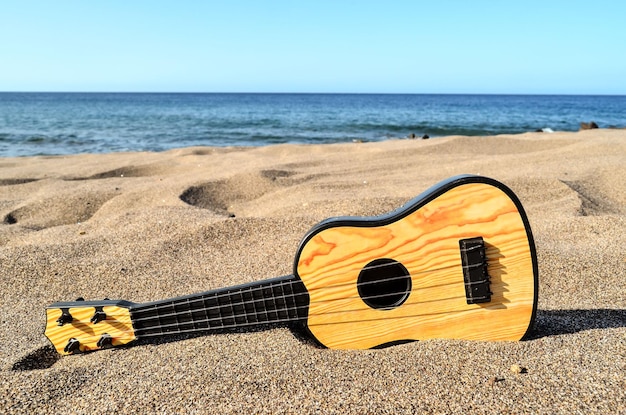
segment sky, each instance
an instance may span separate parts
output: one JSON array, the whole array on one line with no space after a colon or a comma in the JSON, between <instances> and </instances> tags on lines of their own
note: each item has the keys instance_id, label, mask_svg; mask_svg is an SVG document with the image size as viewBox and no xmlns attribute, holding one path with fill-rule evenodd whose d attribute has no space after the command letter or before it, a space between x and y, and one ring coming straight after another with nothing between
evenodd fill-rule
<instances>
[{"instance_id":1,"label":"sky","mask_svg":"<svg viewBox=\"0 0 626 415\"><path fill-rule=\"evenodd\" d=\"M620 0L460 1L330 0L288 1L256 0L193 1L127 0L88 1L80 0L40 1L18 0L3 2L0 8L0 91L174 92L436 93L587 94L626 94L626 2Z\"/></svg>"}]
</instances>

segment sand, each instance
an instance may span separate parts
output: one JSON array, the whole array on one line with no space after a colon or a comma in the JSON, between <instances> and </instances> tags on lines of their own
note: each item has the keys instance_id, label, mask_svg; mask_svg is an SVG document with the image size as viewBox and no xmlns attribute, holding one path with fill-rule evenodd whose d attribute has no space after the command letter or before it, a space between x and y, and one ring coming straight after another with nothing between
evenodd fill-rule
<instances>
[{"instance_id":1,"label":"sand","mask_svg":"<svg viewBox=\"0 0 626 415\"><path fill-rule=\"evenodd\" d=\"M626 413L626 130L601 130L572 133L538 133L491 137L463 137L326 145L281 145L258 148L186 148L157 153L132 153L0 159L0 254L2 294L0 298L0 413L356 413L544 413L549 414ZM284 328L140 342L135 346L60 358L43 334L46 305L60 300L113 298L145 302L289 274L299 241L315 223L332 216L380 214L392 210L443 179L463 172L495 178L512 188L523 203L532 225L539 260L540 290L535 327L529 339L519 342L423 341L364 351L322 349L297 332ZM526 369L521 373L511 372L512 364Z\"/></svg>"}]
</instances>

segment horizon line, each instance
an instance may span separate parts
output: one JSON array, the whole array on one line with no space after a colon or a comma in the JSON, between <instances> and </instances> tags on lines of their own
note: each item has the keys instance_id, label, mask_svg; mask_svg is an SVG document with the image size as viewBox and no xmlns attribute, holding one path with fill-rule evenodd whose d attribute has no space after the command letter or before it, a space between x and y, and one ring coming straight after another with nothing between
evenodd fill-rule
<instances>
[{"instance_id":1,"label":"horizon line","mask_svg":"<svg viewBox=\"0 0 626 415\"><path fill-rule=\"evenodd\" d=\"M95 91L65 91L61 90L21 91L1 90L0 94L8 94L12 93L21 94L43 94L47 93L54 94L154 94L213 94L234 95L238 94L257 95L472 95L495 96L599 96L626 96L626 94L614 93L616 94L604 93L526 93L504 92L257 92L244 92L238 91L234 92L220 91Z\"/></svg>"}]
</instances>

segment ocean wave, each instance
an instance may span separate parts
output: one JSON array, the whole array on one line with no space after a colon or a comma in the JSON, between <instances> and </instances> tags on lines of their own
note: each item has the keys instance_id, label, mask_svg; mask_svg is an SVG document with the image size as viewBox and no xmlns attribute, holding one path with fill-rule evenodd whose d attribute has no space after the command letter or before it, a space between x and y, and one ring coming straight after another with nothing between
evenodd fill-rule
<instances>
[{"instance_id":1,"label":"ocean wave","mask_svg":"<svg viewBox=\"0 0 626 415\"><path fill-rule=\"evenodd\" d=\"M625 119L626 97L570 96L430 95L304 94L200 94L0 93L0 156L125 151L157 151L193 145L226 146L258 146L279 143L324 143L353 141L378 141L411 135L436 137L451 135L477 136L527 132L545 128L564 131L578 130L580 121L596 121L600 126L623 125Z\"/></svg>"}]
</instances>

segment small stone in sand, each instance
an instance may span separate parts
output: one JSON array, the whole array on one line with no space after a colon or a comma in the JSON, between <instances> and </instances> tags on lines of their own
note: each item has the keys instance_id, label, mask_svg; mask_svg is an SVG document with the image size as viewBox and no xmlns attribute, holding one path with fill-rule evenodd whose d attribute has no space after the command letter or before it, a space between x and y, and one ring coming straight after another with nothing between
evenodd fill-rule
<instances>
[{"instance_id":1,"label":"small stone in sand","mask_svg":"<svg viewBox=\"0 0 626 415\"><path fill-rule=\"evenodd\" d=\"M517 364L513 364L512 366L511 364L510 371L517 374L527 373L527 369Z\"/></svg>"}]
</instances>

